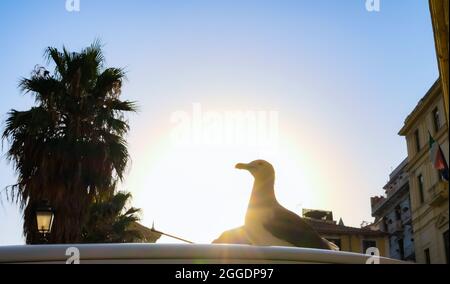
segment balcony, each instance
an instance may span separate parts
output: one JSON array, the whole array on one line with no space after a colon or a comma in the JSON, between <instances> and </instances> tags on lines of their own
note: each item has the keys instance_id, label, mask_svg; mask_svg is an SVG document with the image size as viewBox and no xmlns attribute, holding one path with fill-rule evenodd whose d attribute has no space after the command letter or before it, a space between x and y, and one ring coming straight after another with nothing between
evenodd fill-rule
<instances>
[{"instance_id":1,"label":"balcony","mask_svg":"<svg viewBox=\"0 0 450 284\"><path fill-rule=\"evenodd\" d=\"M394 225L394 232L403 232L404 228L403 224L402 224L401 220L396 220L398 221L395 221L393 225Z\"/></svg>"},{"instance_id":2,"label":"balcony","mask_svg":"<svg viewBox=\"0 0 450 284\"><path fill-rule=\"evenodd\" d=\"M437 207L448 200L448 183L441 181L432 186L429 190L428 193L429 193L429 197L428 204L433 207Z\"/></svg>"},{"instance_id":3,"label":"balcony","mask_svg":"<svg viewBox=\"0 0 450 284\"><path fill-rule=\"evenodd\" d=\"M372 197L377 199L374 204L373 203L371 207L372 213L372 215L376 214L376 213L382 206L382 205L386 203L387 199L388 198L382 197Z\"/></svg>"}]
</instances>

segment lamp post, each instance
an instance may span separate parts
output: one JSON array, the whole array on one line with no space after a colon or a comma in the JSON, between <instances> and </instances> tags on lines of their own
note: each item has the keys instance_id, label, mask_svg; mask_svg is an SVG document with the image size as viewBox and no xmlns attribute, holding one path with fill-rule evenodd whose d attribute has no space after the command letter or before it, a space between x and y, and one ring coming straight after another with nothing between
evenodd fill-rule
<instances>
[{"instance_id":1,"label":"lamp post","mask_svg":"<svg viewBox=\"0 0 450 284\"><path fill-rule=\"evenodd\" d=\"M48 201L43 201L36 209L36 218L38 230L39 232L42 236L42 240L45 244L47 241L46 236L51 232L54 216L54 209L49 205Z\"/></svg>"}]
</instances>

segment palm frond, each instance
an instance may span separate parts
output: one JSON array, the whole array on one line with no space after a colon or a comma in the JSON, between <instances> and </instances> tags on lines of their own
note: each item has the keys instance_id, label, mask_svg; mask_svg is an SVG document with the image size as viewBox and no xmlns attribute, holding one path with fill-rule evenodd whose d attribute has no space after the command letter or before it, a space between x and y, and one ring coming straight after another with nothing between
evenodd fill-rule
<instances>
[{"instance_id":1,"label":"palm frond","mask_svg":"<svg viewBox=\"0 0 450 284\"><path fill-rule=\"evenodd\" d=\"M90 46L78 52L70 52L64 46L61 50L51 47L47 48L44 54L48 64L55 64L55 70L51 72L42 67L37 67L30 77L21 79L19 86L21 91L31 94L35 99L35 106L28 110L23 111L11 110L7 115L2 136L2 143L7 142L9 146L6 156L13 166L17 174L17 183L7 189L10 199L20 204L24 214L24 231L28 244L40 241L36 228L33 206L43 199L49 200L58 212L54 221L54 229L50 236L50 242L79 242L82 236L81 229L87 217L86 212L93 202L102 201L113 196L116 181L123 178L129 158L125 136L129 130L129 126L124 116L125 112L136 111L136 102L122 101L119 97L125 73L121 68L104 68L105 59L102 50L101 42L97 40ZM117 196L114 204L97 204L97 213L92 215L94 220L120 213L130 196L125 194ZM130 208L124 221L133 219L138 212Z\"/></svg>"}]
</instances>

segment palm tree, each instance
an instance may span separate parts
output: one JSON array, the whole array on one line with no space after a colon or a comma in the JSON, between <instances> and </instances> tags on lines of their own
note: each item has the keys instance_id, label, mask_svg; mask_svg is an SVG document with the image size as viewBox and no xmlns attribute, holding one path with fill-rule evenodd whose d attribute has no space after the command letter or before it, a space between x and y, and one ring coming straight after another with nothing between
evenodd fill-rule
<instances>
[{"instance_id":1,"label":"palm tree","mask_svg":"<svg viewBox=\"0 0 450 284\"><path fill-rule=\"evenodd\" d=\"M131 198L130 193L120 191L116 193L110 191L101 196L96 197L95 201L91 206L89 212L88 217L83 229L83 237L82 241L85 243L111 243L154 242L159 239L160 235L143 226L138 223L140 210L133 207L127 208L126 206Z\"/></svg>"},{"instance_id":2,"label":"palm tree","mask_svg":"<svg viewBox=\"0 0 450 284\"><path fill-rule=\"evenodd\" d=\"M119 100L124 74L123 68L104 68L104 58L100 43L96 41L91 45L78 53L70 52L64 47L61 52L57 48L48 47L45 53L46 58L56 66L52 73L43 67L36 68L30 78L22 79L19 86L23 92L34 95L36 105L27 111L11 110L8 114L2 139L9 142L10 147L7 153L8 160L12 162L18 176L17 183L7 188L8 199L19 204L24 216L24 233L27 243L40 243L40 238L36 227L35 208L42 200L48 200L55 210L55 217L52 231L48 238L49 243L76 243L81 241L81 231L89 207L96 197L112 190L110 185L122 179L129 157L124 137L130 128L123 113L137 110L133 102Z\"/></svg>"}]
</instances>

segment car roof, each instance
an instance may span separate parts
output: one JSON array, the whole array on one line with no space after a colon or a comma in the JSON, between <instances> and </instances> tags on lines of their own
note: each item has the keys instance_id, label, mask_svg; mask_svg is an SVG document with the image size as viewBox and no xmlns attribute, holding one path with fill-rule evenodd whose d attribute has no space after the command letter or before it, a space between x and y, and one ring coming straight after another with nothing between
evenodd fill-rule
<instances>
[{"instance_id":1,"label":"car roof","mask_svg":"<svg viewBox=\"0 0 450 284\"><path fill-rule=\"evenodd\" d=\"M77 244L41 245L0 246L0 263L65 263L69 257L71 248L79 253L81 263L324 263L347 264L365 264L370 256L356 253L293 247L282 247L218 244L137 244ZM387 258L379 257L379 263L386 264L406 263L401 261Z\"/></svg>"}]
</instances>

